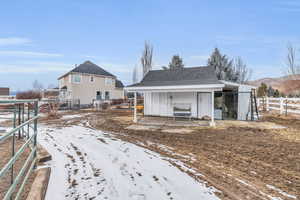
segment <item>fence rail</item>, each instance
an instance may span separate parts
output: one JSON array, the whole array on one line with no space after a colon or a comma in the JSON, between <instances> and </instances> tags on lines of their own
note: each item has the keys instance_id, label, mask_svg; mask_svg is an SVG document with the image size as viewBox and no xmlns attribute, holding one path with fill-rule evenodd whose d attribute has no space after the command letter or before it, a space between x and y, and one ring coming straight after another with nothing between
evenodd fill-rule
<instances>
[{"instance_id":1,"label":"fence rail","mask_svg":"<svg viewBox=\"0 0 300 200\"><path fill-rule=\"evenodd\" d=\"M38 109L38 100L0 100L0 113L13 114L13 117L3 117L0 114L0 119L11 120L13 123L13 129L3 134L0 138L0 145L4 143L6 140L11 139L12 143L11 148L11 157L9 161L0 170L0 180L4 178L7 173L10 172L10 185L7 190L3 199L6 200L15 198L16 200L20 198L24 187L26 183L36 164L37 138ZM14 165L18 159L22 156L26 149L30 149L30 153L27 157L25 162L15 176L16 171L14 169ZM24 144L18 149L15 149L15 142L16 138L20 140L24 140Z\"/></svg>"},{"instance_id":2,"label":"fence rail","mask_svg":"<svg viewBox=\"0 0 300 200\"><path fill-rule=\"evenodd\" d=\"M257 98L257 103L259 110L271 111L272 110L278 111L281 114L286 114L291 113L296 114L300 114L300 98L282 98L284 97L276 98L265 97L261 98Z\"/></svg>"}]
</instances>

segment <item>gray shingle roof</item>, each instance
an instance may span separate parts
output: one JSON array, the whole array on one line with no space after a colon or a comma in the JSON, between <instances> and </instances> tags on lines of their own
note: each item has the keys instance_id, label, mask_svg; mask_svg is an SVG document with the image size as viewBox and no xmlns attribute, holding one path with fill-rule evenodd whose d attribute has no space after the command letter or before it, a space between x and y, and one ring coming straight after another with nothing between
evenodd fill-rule
<instances>
[{"instance_id":1,"label":"gray shingle roof","mask_svg":"<svg viewBox=\"0 0 300 200\"><path fill-rule=\"evenodd\" d=\"M144 86L160 86L185 85L218 84L222 84L217 78L213 68L211 67L189 67L178 70L153 70L148 72L140 83L134 84L127 87Z\"/></svg>"},{"instance_id":2,"label":"gray shingle roof","mask_svg":"<svg viewBox=\"0 0 300 200\"><path fill-rule=\"evenodd\" d=\"M83 63L76 67L72 70L65 74L59 77L58 79L60 79L65 76L73 72L80 73L88 74L92 74L106 76L114 77L115 79L115 76L97 65L89 61L87 61Z\"/></svg>"},{"instance_id":3,"label":"gray shingle roof","mask_svg":"<svg viewBox=\"0 0 300 200\"><path fill-rule=\"evenodd\" d=\"M83 63L78 66L69 72L69 73L72 72L84 73L91 74L107 76L115 77L115 76L105 70L97 65L89 61L87 61Z\"/></svg>"},{"instance_id":4,"label":"gray shingle roof","mask_svg":"<svg viewBox=\"0 0 300 200\"><path fill-rule=\"evenodd\" d=\"M115 85L116 88L124 88L124 87L123 83L119 80L116 80Z\"/></svg>"}]
</instances>

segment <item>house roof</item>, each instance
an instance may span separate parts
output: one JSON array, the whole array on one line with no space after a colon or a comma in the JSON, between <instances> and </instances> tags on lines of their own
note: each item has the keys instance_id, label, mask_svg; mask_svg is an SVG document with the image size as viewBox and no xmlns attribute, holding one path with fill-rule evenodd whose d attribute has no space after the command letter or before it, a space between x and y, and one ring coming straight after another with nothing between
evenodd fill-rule
<instances>
[{"instance_id":1,"label":"house roof","mask_svg":"<svg viewBox=\"0 0 300 200\"><path fill-rule=\"evenodd\" d=\"M59 78L59 79L69 74L70 73L75 72L79 73L92 74L105 76L116 77L102 68L95 64L90 61L87 61L85 62L74 68L74 69L60 77Z\"/></svg>"},{"instance_id":2,"label":"house roof","mask_svg":"<svg viewBox=\"0 0 300 200\"><path fill-rule=\"evenodd\" d=\"M134 84L127 87L137 87L158 86L166 86L189 85L198 85L217 84L221 84L223 83L218 80L213 68L211 67L189 67L185 68L176 70L153 70L148 72L140 83Z\"/></svg>"},{"instance_id":3,"label":"house roof","mask_svg":"<svg viewBox=\"0 0 300 200\"><path fill-rule=\"evenodd\" d=\"M116 80L115 85L116 88L124 88L124 87L123 83L119 80Z\"/></svg>"},{"instance_id":4,"label":"house roof","mask_svg":"<svg viewBox=\"0 0 300 200\"><path fill-rule=\"evenodd\" d=\"M9 95L9 88L7 87L0 87L0 95L5 95L5 96Z\"/></svg>"}]
</instances>

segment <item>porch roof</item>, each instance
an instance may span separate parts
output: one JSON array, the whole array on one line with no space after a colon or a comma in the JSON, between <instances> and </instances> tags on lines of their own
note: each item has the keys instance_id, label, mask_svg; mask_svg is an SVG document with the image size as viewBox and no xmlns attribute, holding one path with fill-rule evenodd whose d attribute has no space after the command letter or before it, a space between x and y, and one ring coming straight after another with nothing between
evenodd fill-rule
<instances>
[{"instance_id":1,"label":"porch roof","mask_svg":"<svg viewBox=\"0 0 300 200\"><path fill-rule=\"evenodd\" d=\"M141 82L128 86L129 87L135 87L140 86L138 87L153 86L167 86L190 85L195 85L218 84L222 84L217 78L215 74L214 69L211 67L186 67L186 68L174 70L152 70L147 73Z\"/></svg>"},{"instance_id":2,"label":"porch roof","mask_svg":"<svg viewBox=\"0 0 300 200\"><path fill-rule=\"evenodd\" d=\"M128 91L163 91L167 92L170 91L211 91L220 90L226 85L219 81L216 76L213 67L186 67L186 68L174 70L152 70L147 73L141 82L128 86L125 89Z\"/></svg>"},{"instance_id":3,"label":"porch roof","mask_svg":"<svg viewBox=\"0 0 300 200\"><path fill-rule=\"evenodd\" d=\"M197 85L181 85L161 86L138 86L132 87L134 86L128 87L126 87L125 90L129 92L202 92L221 91L225 86L225 84L201 84Z\"/></svg>"}]
</instances>

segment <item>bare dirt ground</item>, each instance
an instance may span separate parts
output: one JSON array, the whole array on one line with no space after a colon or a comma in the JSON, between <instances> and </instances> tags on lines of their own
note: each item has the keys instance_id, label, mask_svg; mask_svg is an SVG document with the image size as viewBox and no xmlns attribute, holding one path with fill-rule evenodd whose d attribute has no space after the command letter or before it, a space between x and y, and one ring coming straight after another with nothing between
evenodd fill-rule
<instances>
[{"instance_id":1,"label":"bare dirt ground","mask_svg":"<svg viewBox=\"0 0 300 200\"><path fill-rule=\"evenodd\" d=\"M258 126L258 129L253 123L253 127L241 127L237 126L214 128L207 127L193 128L191 132L173 133L167 132L163 132L163 127L154 131L144 130L129 130L125 128L132 124L131 119L131 113L128 111L108 111L100 113L94 113L87 117L92 125L97 128L106 131L114 132L119 138L145 147L164 155L179 159L195 172L187 171L190 175L207 181L208 185L212 185L221 191L218 195L223 199L300 199L300 193L300 120L292 118L275 116L266 116L261 120L265 122L271 122L288 127L285 129L263 129ZM202 174L197 177L195 171Z\"/></svg>"},{"instance_id":2,"label":"bare dirt ground","mask_svg":"<svg viewBox=\"0 0 300 200\"><path fill-rule=\"evenodd\" d=\"M12 147L12 138L10 138L0 144L0 170L9 161L11 157ZM1 177L0 182L0 199L3 199L10 185L11 175L11 171L10 171L3 177ZM27 157L30 153L29 149L27 149L16 162L14 166L14 177L16 177L22 167L23 163L24 164ZM35 173L32 173L32 174L27 181L27 183L22 193L21 198L22 200L26 199L27 195L30 190L30 187L35 177ZM19 140L16 137L15 142L15 151L17 151L24 143L23 139Z\"/></svg>"}]
</instances>

